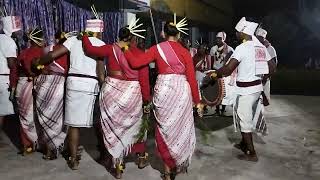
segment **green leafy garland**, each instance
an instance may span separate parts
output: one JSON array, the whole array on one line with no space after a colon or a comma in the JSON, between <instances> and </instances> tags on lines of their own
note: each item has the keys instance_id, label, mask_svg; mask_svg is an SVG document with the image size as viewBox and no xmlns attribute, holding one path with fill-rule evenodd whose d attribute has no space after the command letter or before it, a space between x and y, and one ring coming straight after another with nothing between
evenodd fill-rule
<instances>
[{"instance_id":1,"label":"green leafy garland","mask_svg":"<svg viewBox=\"0 0 320 180\"><path fill-rule=\"evenodd\" d=\"M144 105L143 110L144 108L144 112L142 118L142 123L141 123L139 132L135 137L137 140L137 142L142 142L146 134L150 129L150 115L152 108L153 110L153 104L151 103L147 103L149 104ZM145 112L148 111L148 113Z\"/></svg>"}]
</instances>

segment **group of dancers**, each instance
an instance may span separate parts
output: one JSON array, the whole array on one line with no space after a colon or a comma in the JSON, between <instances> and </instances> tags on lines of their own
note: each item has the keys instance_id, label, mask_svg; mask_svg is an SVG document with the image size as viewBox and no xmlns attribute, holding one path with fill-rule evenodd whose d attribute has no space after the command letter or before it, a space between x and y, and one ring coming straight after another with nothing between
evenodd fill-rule
<instances>
[{"instance_id":1,"label":"group of dancers","mask_svg":"<svg viewBox=\"0 0 320 180\"><path fill-rule=\"evenodd\" d=\"M180 21L168 21L164 26L165 41L155 45L145 51L140 48L139 38L144 38L141 34L144 30L137 20L132 21L129 25L121 28L118 34L118 42L111 44L105 44L101 39L104 23L99 17L87 21L85 33L78 33L56 34L56 45L44 48L43 30L36 28L29 32L27 36L30 46L17 54L17 46L11 37L13 33L22 29L16 17L12 16L2 17L3 27L3 32L0 36L1 43L0 48L0 79L0 101L1 107L0 111L1 123L6 115L14 114L12 102L16 99L21 127L21 138L23 145L22 153L26 155L33 152L39 147L43 149L43 159L48 160L56 159L65 148L68 152L67 164L73 170L78 169L81 156L79 146L80 128L90 128L94 126L94 119L98 117L98 131L101 136L107 156L103 157L112 159L112 165L117 179L121 179L124 167L124 158L131 153L138 153L138 167L143 168L147 166L146 137L148 132L142 128L145 122L143 115L153 112L156 120L155 129L155 138L157 150L163 162L163 172L161 176L164 180L174 179L177 174L187 172L196 143L193 107L197 109L197 113L202 116L204 105L201 100L196 76L195 65L190 53L180 42L181 33L187 34L187 22L185 18ZM263 91L263 80L269 78L275 68L275 63L270 56L266 47L255 38L254 34L258 25L243 18L236 26L237 34L242 43L236 48L228 61L219 69L205 75L214 79L228 77L236 71L236 75L233 76L235 89L234 117L236 126L242 131L242 141L234 146L245 152L238 158L251 161L257 161L258 159L253 147L252 136L253 129L266 130L265 122L254 122L253 107L260 103L260 98ZM152 62L156 64L158 74L152 97L150 92L148 64ZM218 33L222 40L214 52L220 57L226 51L225 34ZM95 107L98 107L100 112L97 117ZM66 140L67 146L63 147ZM106 64L104 58L108 59Z\"/></svg>"}]
</instances>

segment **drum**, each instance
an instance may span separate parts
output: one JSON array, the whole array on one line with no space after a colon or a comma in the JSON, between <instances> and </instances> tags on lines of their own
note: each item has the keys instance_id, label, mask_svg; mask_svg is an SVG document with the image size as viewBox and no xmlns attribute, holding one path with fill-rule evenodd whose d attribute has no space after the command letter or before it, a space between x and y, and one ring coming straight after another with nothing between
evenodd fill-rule
<instances>
[{"instance_id":1,"label":"drum","mask_svg":"<svg viewBox=\"0 0 320 180\"><path fill-rule=\"evenodd\" d=\"M226 94L224 82L224 78L220 78L216 80L211 79L210 76L206 76L203 80L202 84L200 87L201 97L203 102L209 106L215 106L221 104L222 101Z\"/></svg>"}]
</instances>

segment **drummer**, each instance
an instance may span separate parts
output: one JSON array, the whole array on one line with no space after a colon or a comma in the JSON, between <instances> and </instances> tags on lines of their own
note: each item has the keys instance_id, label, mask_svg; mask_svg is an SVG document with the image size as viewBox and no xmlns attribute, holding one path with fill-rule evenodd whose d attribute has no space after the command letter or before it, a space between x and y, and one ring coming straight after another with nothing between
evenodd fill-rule
<instances>
[{"instance_id":1,"label":"drummer","mask_svg":"<svg viewBox=\"0 0 320 180\"><path fill-rule=\"evenodd\" d=\"M201 87L203 78L206 76L204 72L208 70L210 70L211 65L209 57L207 52L208 46L204 43L201 44L200 43L196 53L193 58L193 62L195 67L196 73L196 77L198 84L199 89Z\"/></svg>"},{"instance_id":2,"label":"drummer","mask_svg":"<svg viewBox=\"0 0 320 180\"><path fill-rule=\"evenodd\" d=\"M234 51L234 49L228 45L225 41L226 41L226 33L222 31L223 32L218 32L216 36L216 45L211 48L210 52L211 58L212 63L213 61L213 69L217 70L224 66L227 62L233 53ZM227 96L222 102L222 108L220 112L220 105L216 106L216 114L219 115L224 115L226 107L226 105L232 105L232 95L228 95L231 94L227 92ZM227 81L229 81L224 83L229 87L225 90L232 89L231 85L230 78L227 78Z\"/></svg>"}]
</instances>

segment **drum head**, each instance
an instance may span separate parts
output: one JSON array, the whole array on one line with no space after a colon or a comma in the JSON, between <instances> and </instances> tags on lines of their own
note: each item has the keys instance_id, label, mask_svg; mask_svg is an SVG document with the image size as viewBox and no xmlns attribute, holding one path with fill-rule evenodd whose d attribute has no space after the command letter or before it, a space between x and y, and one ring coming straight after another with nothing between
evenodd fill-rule
<instances>
[{"instance_id":1,"label":"drum head","mask_svg":"<svg viewBox=\"0 0 320 180\"><path fill-rule=\"evenodd\" d=\"M213 80L209 78L205 77L207 78L204 78L203 84L201 88L201 94L203 102L210 106L215 106L221 104L221 102L224 96L225 96L224 83L222 78L221 78L217 80Z\"/></svg>"}]
</instances>

